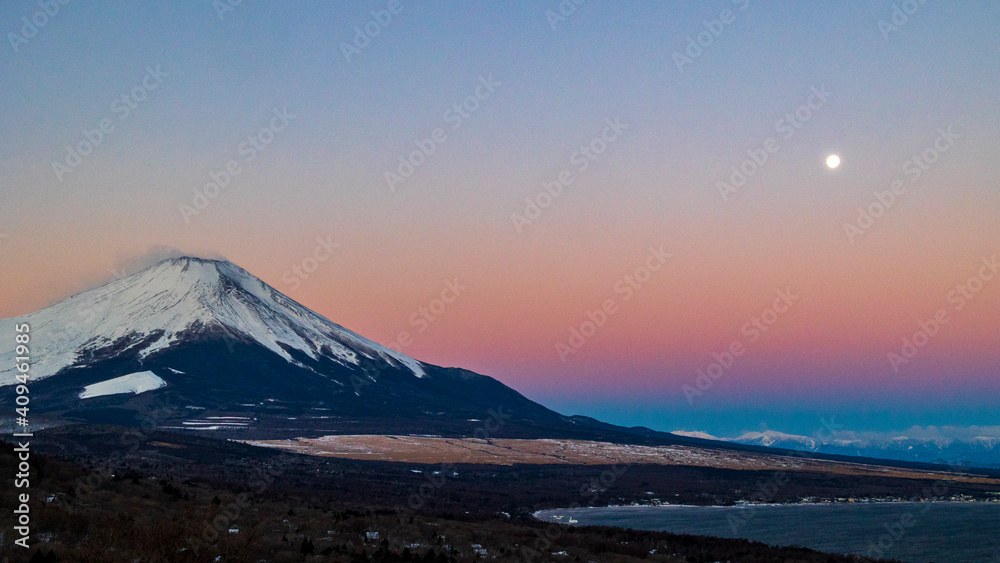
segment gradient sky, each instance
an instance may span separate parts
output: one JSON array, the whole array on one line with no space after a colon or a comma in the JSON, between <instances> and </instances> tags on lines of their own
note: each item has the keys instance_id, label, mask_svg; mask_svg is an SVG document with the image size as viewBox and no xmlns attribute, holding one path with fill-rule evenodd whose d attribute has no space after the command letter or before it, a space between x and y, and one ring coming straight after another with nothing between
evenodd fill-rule
<instances>
[{"instance_id":1,"label":"gradient sky","mask_svg":"<svg viewBox=\"0 0 1000 563\"><path fill-rule=\"evenodd\" d=\"M997 425L1000 390L1000 276L971 282L978 291L960 310L953 289L981 272L982 261L1000 253L1000 87L1000 3L895 3L916 12L894 16L892 2L588 2L552 25L557 0L513 3L402 1L386 26L371 22L389 2L244 2L220 16L211 2L69 2L48 18L36 0L1 4L0 93L0 318L26 314L174 252L226 257L326 317L382 343L405 342L401 350L421 360L483 372L566 414L589 414L616 423L727 434L766 427L809 435L831 418L854 430L885 431L919 425ZM887 358L942 308L949 320L896 374ZM241 172L189 222L179 209L233 159ZM616 312L563 362L556 347L608 299ZM571 181L532 223L517 231L511 218L565 170ZM899 179L906 190L863 233L850 240L844 228ZM737 340L746 352L690 402L683 389ZM106 118L113 128L78 166L59 177L52 167ZM444 140L392 191L385 175L440 127ZM789 288L798 298L755 342L742 328ZM770 139L767 161L724 201L717 186ZM626 128L581 170L578 149L604 133L608 119ZM627 293L615 291L660 247L672 257ZM312 273L295 281L294 266L308 265L319 237L340 245ZM414 321L455 280L466 289L426 324ZM251 160L241 144L273 123L282 128ZM379 33L347 60L342 49L367 25ZM936 144L944 149L925 170L912 161ZM678 57L699 37L706 45L678 68ZM478 92L481 96L461 118L451 109ZM789 138L785 116L799 110L799 126ZM823 163L834 152L844 160L835 171ZM132 92L142 99L128 107L115 101ZM282 109L295 116L285 124L271 118ZM22 18L44 22L33 35Z\"/></svg>"}]
</instances>

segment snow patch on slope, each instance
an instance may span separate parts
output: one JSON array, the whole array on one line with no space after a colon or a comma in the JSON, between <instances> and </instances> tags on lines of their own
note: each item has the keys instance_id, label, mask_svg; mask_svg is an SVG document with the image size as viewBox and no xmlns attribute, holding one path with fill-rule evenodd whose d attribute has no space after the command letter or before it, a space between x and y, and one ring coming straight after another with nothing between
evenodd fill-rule
<instances>
[{"instance_id":1,"label":"snow patch on slope","mask_svg":"<svg viewBox=\"0 0 1000 563\"><path fill-rule=\"evenodd\" d=\"M79 396L80 399L84 399L110 395L129 393L137 394L167 386L166 382L150 371L144 371L130 374L86 386Z\"/></svg>"}]
</instances>

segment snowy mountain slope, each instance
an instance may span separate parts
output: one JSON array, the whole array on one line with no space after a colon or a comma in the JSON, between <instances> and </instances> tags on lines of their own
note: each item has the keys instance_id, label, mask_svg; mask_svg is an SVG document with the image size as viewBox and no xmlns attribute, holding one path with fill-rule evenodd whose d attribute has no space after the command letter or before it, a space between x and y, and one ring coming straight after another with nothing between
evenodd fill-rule
<instances>
[{"instance_id":1,"label":"snowy mountain slope","mask_svg":"<svg viewBox=\"0 0 1000 563\"><path fill-rule=\"evenodd\" d=\"M12 325L26 323L31 327L32 379L36 381L49 377L70 366L83 363L109 349L134 350L143 358L169 347L191 333L220 330L237 338L258 343L293 364L303 366L289 351L296 350L315 360L324 357L344 365L359 365L359 354L371 359L379 358L408 369L418 378L426 375L420 362L373 342L326 319L290 299L230 262L176 257L141 272L69 298L47 309L21 317L0 321L11 326L0 329L13 334ZM0 346L0 386L15 384L13 339L6 339Z\"/></svg>"},{"instance_id":2,"label":"snowy mountain slope","mask_svg":"<svg viewBox=\"0 0 1000 563\"><path fill-rule=\"evenodd\" d=\"M793 443L796 447L793 449L814 450L817 446L817 442L811 438L803 436L792 435L769 430L764 432L748 432L736 438L732 439L733 442L750 445L758 445L768 447L777 447L792 448Z\"/></svg>"},{"instance_id":3,"label":"snowy mountain slope","mask_svg":"<svg viewBox=\"0 0 1000 563\"><path fill-rule=\"evenodd\" d=\"M698 431L673 431L672 434L679 436L686 437L702 439L707 440L712 440L719 441L723 440L712 435L704 432Z\"/></svg>"},{"instance_id":4,"label":"snowy mountain slope","mask_svg":"<svg viewBox=\"0 0 1000 563\"><path fill-rule=\"evenodd\" d=\"M722 438L700 431L675 431L671 433L680 436L710 440L724 441L749 445L811 451L817 447L817 442L811 438L803 436L792 435L769 430L764 432L747 432L736 438Z\"/></svg>"}]
</instances>

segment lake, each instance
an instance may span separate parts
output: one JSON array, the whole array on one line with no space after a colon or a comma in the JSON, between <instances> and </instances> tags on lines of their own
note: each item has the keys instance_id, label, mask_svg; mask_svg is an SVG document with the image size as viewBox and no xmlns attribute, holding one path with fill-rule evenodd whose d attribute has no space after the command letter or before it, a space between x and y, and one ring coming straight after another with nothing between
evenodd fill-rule
<instances>
[{"instance_id":1,"label":"lake","mask_svg":"<svg viewBox=\"0 0 1000 563\"><path fill-rule=\"evenodd\" d=\"M748 539L781 546L801 546L821 551L889 558L915 563L1000 562L1000 503L905 502L895 503L760 505L741 507L700 507L678 506L557 509L541 511L535 515L543 521L584 525L616 526L644 530Z\"/></svg>"}]
</instances>

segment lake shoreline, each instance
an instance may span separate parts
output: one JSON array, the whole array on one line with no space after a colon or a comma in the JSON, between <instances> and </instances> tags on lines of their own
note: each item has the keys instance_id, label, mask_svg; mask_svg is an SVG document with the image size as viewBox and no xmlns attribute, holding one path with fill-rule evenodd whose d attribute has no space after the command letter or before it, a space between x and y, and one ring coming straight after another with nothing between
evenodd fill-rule
<instances>
[{"instance_id":1,"label":"lake shoreline","mask_svg":"<svg viewBox=\"0 0 1000 563\"><path fill-rule=\"evenodd\" d=\"M844 501L820 502L772 503L748 503L728 505L699 505L677 504L631 504L619 505L585 506L562 508L541 509L530 514L535 518L544 522L548 521L540 518L539 513L587 509L637 509L660 508L713 508L722 509L772 507L832 506L886 505L921 504L952 504L956 505L989 504L1000 504L1000 499L994 500L975 500L895 500L861 501L850 502Z\"/></svg>"}]
</instances>

